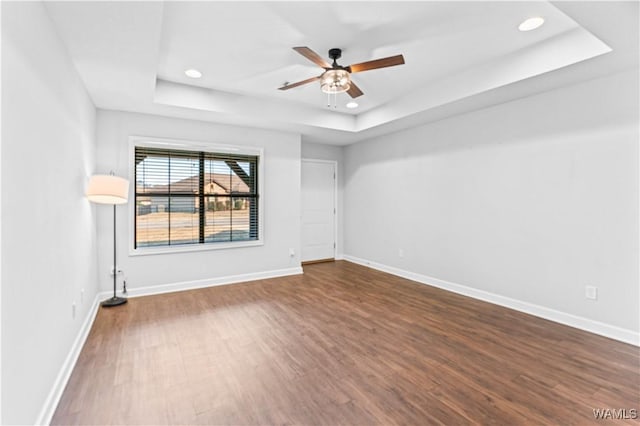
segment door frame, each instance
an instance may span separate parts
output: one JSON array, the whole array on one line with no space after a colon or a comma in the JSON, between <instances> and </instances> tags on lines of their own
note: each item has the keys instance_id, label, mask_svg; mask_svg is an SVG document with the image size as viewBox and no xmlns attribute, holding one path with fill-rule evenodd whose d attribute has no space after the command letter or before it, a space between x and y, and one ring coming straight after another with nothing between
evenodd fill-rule
<instances>
[{"instance_id":1,"label":"door frame","mask_svg":"<svg viewBox=\"0 0 640 426\"><path fill-rule=\"evenodd\" d=\"M334 241L333 258L337 261L338 245L338 214L339 210L338 201L338 162L335 160L329 160L309 158L302 157L301 160L301 169L305 163L317 163L332 164L334 172L333 192L334 212L334 233ZM300 246L302 249L302 232ZM301 181L301 192L303 188L302 185L302 178ZM302 204L301 206L301 215L302 213ZM302 224L302 216L301 218L301 226ZM301 178L302 176L302 169L301 171Z\"/></svg>"}]
</instances>

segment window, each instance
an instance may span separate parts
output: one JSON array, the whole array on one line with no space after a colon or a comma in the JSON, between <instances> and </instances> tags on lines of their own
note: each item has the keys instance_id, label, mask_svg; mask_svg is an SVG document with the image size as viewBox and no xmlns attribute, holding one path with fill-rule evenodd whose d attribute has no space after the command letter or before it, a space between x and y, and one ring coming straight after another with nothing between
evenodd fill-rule
<instances>
[{"instance_id":1,"label":"window","mask_svg":"<svg viewBox=\"0 0 640 426\"><path fill-rule=\"evenodd\" d=\"M259 240L258 199L258 178L257 174L259 157L255 155L239 155L223 153L155 148L135 146L135 195L134 248L177 246L255 241Z\"/></svg>"}]
</instances>

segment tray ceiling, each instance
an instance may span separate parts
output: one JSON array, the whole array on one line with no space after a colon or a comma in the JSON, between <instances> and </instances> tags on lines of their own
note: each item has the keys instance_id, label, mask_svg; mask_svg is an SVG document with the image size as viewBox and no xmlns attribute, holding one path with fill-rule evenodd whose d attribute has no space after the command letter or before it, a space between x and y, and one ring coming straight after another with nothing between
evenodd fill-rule
<instances>
[{"instance_id":1,"label":"tray ceiling","mask_svg":"<svg viewBox=\"0 0 640 426\"><path fill-rule=\"evenodd\" d=\"M496 98L495 91L611 53L619 46L610 44L623 37L606 25L634 25L623 15L637 11L637 4L619 4L621 11L612 15L618 22L596 22L599 5L556 5L546 2L47 2L47 8L97 108L143 112L300 132L311 141L344 144L410 124L513 98L506 93ZM318 82L281 92L277 87L321 74L322 70L291 49L295 46L308 46L328 59L327 50L336 47L344 50L339 63L345 65L403 53L406 64L351 75L365 95L357 98L358 108L348 109L349 95L339 94L329 108ZM536 30L522 33L517 27L526 17L543 16L546 24ZM567 9L611 36L607 43L560 8ZM617 55L617 67L637 65L637 55ZM202 79L191 79L183 73L191 67L202 72ZM523 91L529 94L554 84L549 82ZM597 74L577 70L576 77L592 77ZM620 41L620 50L631 49L630 42ZM567 77L559 76L557 84L568 84Z\"/></svg>"}]
</instances>

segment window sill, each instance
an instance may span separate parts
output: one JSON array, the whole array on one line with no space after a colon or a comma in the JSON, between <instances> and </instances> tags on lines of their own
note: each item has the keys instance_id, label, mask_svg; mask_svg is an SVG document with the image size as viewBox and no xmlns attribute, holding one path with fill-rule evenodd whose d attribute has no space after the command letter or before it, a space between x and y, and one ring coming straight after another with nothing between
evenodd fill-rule
<instances>
[{"instance_id":1,"label":"window sill","mask_svg":"<svg viewBox=\"0 0 640 426\"><path fill-rule=\"evenodd\" d=\"M156 247L148 247L136 249L131 248L129 251L129 256L138 256L155 255L172 254L196 252L216 250L221 250L260 246L264 245L263 240L255 240L253 241L249 241L225 243L217 243L199 244L178 246Z\"/></svg>"}]
</instances>

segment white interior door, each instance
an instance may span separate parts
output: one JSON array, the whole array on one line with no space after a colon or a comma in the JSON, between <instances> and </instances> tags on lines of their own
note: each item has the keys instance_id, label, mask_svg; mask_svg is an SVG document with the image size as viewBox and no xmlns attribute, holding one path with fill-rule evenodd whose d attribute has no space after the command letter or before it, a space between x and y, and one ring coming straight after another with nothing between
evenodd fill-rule
<instances>
[{"instance_id":1,"label":"white interior door","mask_svg":"<svg viewBox=\"0 0 640 426\"><path fill-rule=\"evenodd\" d=\"M302 247L301 260L305 262L326 259L333 259L335 255L335 198L336 194L335 179L335 162L302 159L302 180L301 184L302 192Z\"/></svg>"}]
</instances>

